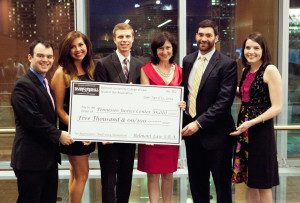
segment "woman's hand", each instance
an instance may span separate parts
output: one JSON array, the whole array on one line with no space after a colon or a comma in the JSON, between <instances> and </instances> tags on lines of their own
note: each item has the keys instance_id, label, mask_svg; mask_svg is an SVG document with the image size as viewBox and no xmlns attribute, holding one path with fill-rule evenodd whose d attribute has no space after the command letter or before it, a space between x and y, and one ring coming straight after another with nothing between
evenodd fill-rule
<instances>
[{"instance_id":1,"label":"woman's hand","mask_svg":"<svg viewBox=\"0 0 300 203\"><path fill-rule=\"evenodd\" d=\"M185 111L186 107L186 102L184 101L180 101L178 104L179 108L183 111Z\"/></svg>"},{"instance_id":2,"label":"woman's hand","mask_svg":"<svg viewBox=\"0 0 300 203\"><path fill-rule=\"evenodd\" d=\"M231 136L237 136L244 132L248 129L253 125L251 121L245 121L245 122L240 125L240 126L236 128L236 131L230 133Z\"/></svg>"}]
</instances>

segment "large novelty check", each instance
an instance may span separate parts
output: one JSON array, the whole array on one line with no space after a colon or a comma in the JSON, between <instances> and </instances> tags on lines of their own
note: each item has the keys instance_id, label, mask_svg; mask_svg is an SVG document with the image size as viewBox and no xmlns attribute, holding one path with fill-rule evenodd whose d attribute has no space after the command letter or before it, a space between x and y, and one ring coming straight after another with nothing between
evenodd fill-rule
<instances>
[{"instance_id":1,"label":"large novelty check","mask_svg":"<svg viewBox=\"0 0 300 203\"><path fill-rule=\"evenodd\" d=\"M123 143L145 143L175 145L180 145L181 141L182 112L178 106L178 103L183 100L183 87L153 86L94 82L72 81L70 95L70 110L69 131L74 140L108 141Z\"/></svg>"}]
</instances>

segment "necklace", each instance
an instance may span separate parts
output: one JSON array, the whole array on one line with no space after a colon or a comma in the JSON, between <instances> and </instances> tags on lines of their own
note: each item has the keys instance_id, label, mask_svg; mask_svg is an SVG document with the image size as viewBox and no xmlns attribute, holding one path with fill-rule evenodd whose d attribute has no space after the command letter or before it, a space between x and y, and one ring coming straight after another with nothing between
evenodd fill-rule
<instances>
[{"instance_id":1,"label":"necklace","mask_svg":"<svg viewBox=\"0 0 300 203\"><path fill-rule=\"evenodd\" d=\"M155 69L159 74L160 75L165 78L169 78L173 73L174 69L174 65L171 65L170 70L168 73L163 72L156 64L154 67Z\"/></svg>"}]
</instances>

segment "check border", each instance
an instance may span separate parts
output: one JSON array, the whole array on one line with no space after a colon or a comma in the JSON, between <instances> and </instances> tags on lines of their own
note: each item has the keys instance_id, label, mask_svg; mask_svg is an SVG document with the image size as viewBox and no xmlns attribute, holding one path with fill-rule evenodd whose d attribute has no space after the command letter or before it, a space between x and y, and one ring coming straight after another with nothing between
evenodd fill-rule
<instances>
[{"instance_id":1,"label":"check border","mask_svg":"<svg viewBox=\"0 0 300 203\"><path fill-rule=\"evenodd\" d=\"M127 88L133 87L139 89L139 87L144 88L157 88L164 89L168 88L170 90L174 89L180 94L178 102L183 100L183 87L177 86L163 86L149 85L131 84L115 83L111 83L87 81L71 81L70 90L70 98L69 113L70 117L69 122L69 131L71 135L74 131L74 126L80 125L80 122L76 122L73 118L74 114L73 115L74 108L78 108L74 103L74 98L76 99L74 95L74 85L78 84L89 87L89 91L85 92L83 91L75 94L85 97L85 93L90 99L94 98L89 94L97 94L96 88L92 88L98 86L99 86L98 92L100 93L101 86L106 85L104 86L109 86L113 88L123 87ZM147 140L147 141L132 140L129 138L123 139L117 138L119 139L114 139L114 137L108 138L103 139L96 136L89 136L88 138L82 137L74 136L74 140L79 141L85 141L87 140L95 142L109 141L119 143L127 143L146 144L144 143L152 144L175 145L181 145L181 140L182 119L183 113L178 107L178 111L180 111L176 126L178 126L176 132L177 132L176 137L176 141L172 140L172 141L168 140L162 141L151 141ZM90 125L101 125L103 124L95 123ZM120 95L120 102L124 95ZM139 105L139 103L134 103L130 105ZM115 96L118 97L117 93ZM102 125L105 126L105 123ZM91 95L94 96L98 95Z\"/></svg>"}]
</instances>

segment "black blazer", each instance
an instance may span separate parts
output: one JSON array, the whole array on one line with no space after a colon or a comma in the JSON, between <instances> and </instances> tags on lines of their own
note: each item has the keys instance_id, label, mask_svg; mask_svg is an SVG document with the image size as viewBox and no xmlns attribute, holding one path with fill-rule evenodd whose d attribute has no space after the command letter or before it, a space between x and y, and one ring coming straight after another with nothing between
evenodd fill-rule
<instances>
[{"instance_id":1,"label":"black blazer","mask_svg":"<svg viewBox=\"0 0 300 203\"><path fill-rule=\"evenodd\" d=\"M16 132L15 138L13 144L11 159L11 165L14 169L25 170L46 170L56 165L60 160L59 147L58 149L61 131L56 128L57 115L53 107L52 102L48 94L46 89L32 72L28 70L28 73L20 78L16 83L12 92L11 101L15 116Z\"/></svg>"},{"instance_id":2,"label":"black blazer","mask_svg":"<svg viewBox=\"0 0 300 203\"><path fill-rule=\"evenodd\" d=\"M235 61L217 51L216 50L209 62L202 77L196 100L196 110L197 114L195 118L199 122L202 127L198 132L199 138L205 148L210 149L221 147L229 136L229 133L234 130L235 126L231 113L231 107L235 96L237 84L237 66ZM183 83L185 95L185 101L188 101L188 80L190 72L197 57L198 51L185 56L183 60ZM188 124L191 120L190 116L185 115L184 123Z\"/></svg>"},{"instance_id":3,"label":"black blazer","mask_svg":"<svg viewBox=\"0 0 300 203\"><path fill-rule=\"evenodd\" d=\"M140 68L141 68L143 64L140 60L136 58L131 56L129 73L128 80L129 81L126 81L122 68L121 64L117 55L115 51L113 53L101 59L100 60L97 64L95 70L95 81L103 82L120 83L128 83L139 84L140 82Z\"/></svg>"}]
</instances>

